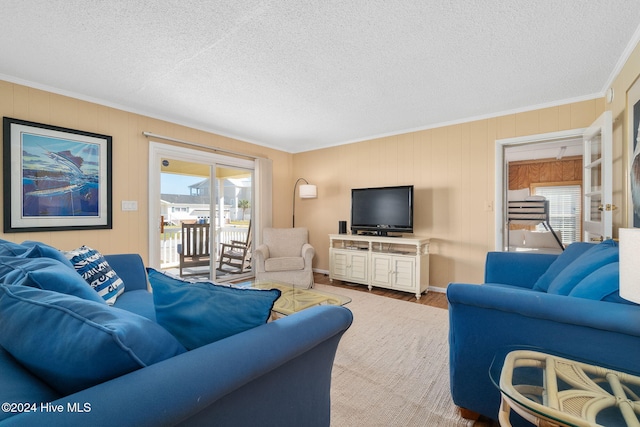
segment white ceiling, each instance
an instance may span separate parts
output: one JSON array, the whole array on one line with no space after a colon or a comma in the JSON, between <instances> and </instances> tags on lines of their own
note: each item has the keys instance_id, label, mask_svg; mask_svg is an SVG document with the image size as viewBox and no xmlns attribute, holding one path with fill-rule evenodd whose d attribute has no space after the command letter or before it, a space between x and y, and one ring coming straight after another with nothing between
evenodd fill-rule
<instances>
[{"instance_id":1,"label":"white ceiling","mask_svg":"<svg viewBox=\"0 0 640 427\"><path fill-rule=\"evenodd\" d=\"M179 123L294 153L376 137L602 95L639 38L640 10L637 0L332 0L240 0L216 1L194 0L3 0L0 16L0 78Z\"/></svg>"}]
</instances>

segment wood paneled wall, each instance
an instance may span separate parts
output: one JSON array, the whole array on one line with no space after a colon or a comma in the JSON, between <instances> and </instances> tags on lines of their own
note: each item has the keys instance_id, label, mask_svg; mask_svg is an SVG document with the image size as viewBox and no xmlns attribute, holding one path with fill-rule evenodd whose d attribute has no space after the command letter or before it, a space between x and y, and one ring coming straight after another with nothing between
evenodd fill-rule
<instances>
[{"instance_id":1,"label":"wood paneled wall","mask_svg":"<svg viewBox=\"0 0 640 427\"><path fill-rule=\"evenodd\" d=\"M587 127L605 110L604 100L599 98L531 111L363 141L294 155L294 177L303 177L318 187L318 198L306 199L296 204L296 225L309 228L311 242L316 250L314 269L329 271L328 234L337 233L339 220L350 220L350 188L414 184L414 235L430 237L430 285L444 288L451 282L482 283L486 253L495 249L495 176L496 140Z\"/></svg>"},{"instance_id":2,"label":"wood paneled wall","mask_svg":"<svg viewBox=\"0 0 640 427\"><path fill-rule=\"evenodd\" d=\"M510 162L509 165L509 177L508 190L516 190L526 188L530 188L531 184L542 183L554 183L582 181L582 157L571 157L562 160L552 159L544 159Z\"/></svg>"},{"instance_id":3,"label":"wood paneled wall","mask_svg":"<svg viewBox=\"0 0 640 427\"><path fill-rule=\"evenodd\" d=\"M0 234L0 238L17 242L25 240L37 240L65 250L73 249L81 245L92 246L104 253L139 253L147 261L148 256L149 212L148 146L150 141L141 133L147 131L201 144L273 159L273 225L282 227L290 225L292 178L291 180L292 154L137 114L33 88L0 80L0 115L20 119L109 135L113 136L113 230L36 232ZM121 204L123 200L138 201L138 211L122 211Z\"/></svg>"}]
</instances>

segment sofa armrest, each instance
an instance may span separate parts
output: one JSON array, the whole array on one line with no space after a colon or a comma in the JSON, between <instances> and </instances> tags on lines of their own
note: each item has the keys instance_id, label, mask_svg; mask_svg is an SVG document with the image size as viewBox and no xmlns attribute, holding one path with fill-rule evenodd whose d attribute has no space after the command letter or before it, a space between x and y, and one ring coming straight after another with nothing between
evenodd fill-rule
<instances>
[{"instance_id":1,"label":"sofa armrest","mask_svg":"<svg viewBox=\"0 0 640 427\"><path fill-rule=\"evenodd\" d=\"M505 284L528 288L532 288L540 276L544 273L557 257L556 254L521 253L508 252L489 252L486 257L485 270L485 278L484 283L494 283Z\"/></svg>"},{"instance_id":2,"label":"sofa armrest","mask_svg":"<svg viewBox=\"0 0 640 427\"><path fill-rule=\"evenodd\" d=\"M197 425L235 426L255 424L255 420L268 420L271 425L330 425L330 385L333 362L339 340L352 323L352 314L347 308L335 306L318 306L193 350L53 402L53 405L63 405L65 412L53 414L37 412L17 415L6 420L7 425L39 425L60 426L95 425L142 426ZM74 413L66 412L67 404L90 403L90 412Z\"/></svg>"},{"instance_id":3,"label":"sofa armrest","mask_svg":"<svg viewBox=\"0 0 640 427\"><path fill-rule=\"evenodd\" d=\"M125 286L125 292L129 290L149 290L149 287L144 262L139 254L114 254L110 255L103 255L111 267L123 281Z\"/></svg>"},{"instance_id":4,"label":"sofa armrest","mask_svg":"<svg viewBox=\"0 0 640 427\"><path fill-rule=\"evenodd\" d=\"M459 406L495 419L497 415L500 401L499 392L491 382L488 374L489 368L497 352L509 347L534 347L624 370L638 370L637 363L640 357L640 306L598 301L544 293L515 287L460 284L451 284L447 289L449 304L450 381L453 400Z\"/></svg>"}]
</instances>

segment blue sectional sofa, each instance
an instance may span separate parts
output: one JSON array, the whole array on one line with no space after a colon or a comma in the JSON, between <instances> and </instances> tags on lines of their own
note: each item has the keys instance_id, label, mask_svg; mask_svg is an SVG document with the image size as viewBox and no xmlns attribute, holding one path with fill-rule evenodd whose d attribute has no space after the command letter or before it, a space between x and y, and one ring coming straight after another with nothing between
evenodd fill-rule
<instances>
[{"instance_id":1,"label":"blue sectional sofa","mask_svg":"<svg viewBox=\"0 0 640 427\"><path fill-rule=\"evenodd\" d=\"M621 299L618 292L619 284L618 247L611 239L600 244L572 243L561 255L491 252L486 259L484 285L453 283L447 287L450 321L450 386L454 403L470 415L476 413L497 420L500 401L499 392L490 379L488 372L494 357L497 353L513 347L533 347L608 366L634 372L640 372L640 306Z\"/></svg>"},{"instance_id":2,"label":"blue sectional sofa","mask_svg":"<svg viewBox=\"0 0 640 427\"><path fill-rule=\"evenodd\" d=\"M16 264L1 246L14 247L8 242L0 242L0 308L0 375L0 426L159 426L182 425L250 426L328 426L330 422L330 385L332 365L339 340L352 323L352 314L347 308L332 306L315 307L247 330L188 351L156 322L153 295L148 290L148 277L141 257L135 254L105 255L105 259L122 281L125 291L117 297L113 308L99 301L77 302L78 298L41 290L69 273L48 261L37 273L29 272L22 255L15 256ZM99 368L116 363L122 355L105 348L103 359L93 340L82 335L87 327L110 335L110 339L135 358L143 367L125 367L126 372L100 381L77 377L75 372L92 364ZM100 326L86 321L77 328L73 326L85 307L102 312L108 317L113 309L142 328L131 338L132 331L119 330L121 319ZM61 347L75 348L70 357L77 356L67 372L59 372L62 361L52 359ZM30 247L38 247L43 256L57 257L53 248L31 242ZM14 306L34 310L27 313L15 312ZM22 324L11 326L22 316L28 320ZM34 302L33 296L45 294L46 298ZM42 335L38 326L46 326L48 335ZM56 277L46 276L56 270ZM83 386L87 380L93 385Z\"/></svg>"}]
</instances>

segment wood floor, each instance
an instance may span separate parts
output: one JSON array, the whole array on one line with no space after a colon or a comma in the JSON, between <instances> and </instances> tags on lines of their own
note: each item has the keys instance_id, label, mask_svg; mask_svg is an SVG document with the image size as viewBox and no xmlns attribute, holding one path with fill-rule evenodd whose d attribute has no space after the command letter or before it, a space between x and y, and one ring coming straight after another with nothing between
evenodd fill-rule
<instances>
[{"instance_id":1,"label":"wood floor","mask_svg":"<svg viewBox=\"0 0 640 427\"><path fill-rule=\"evenodd\" d=\"M428 292L421 296L420 300L416 300L415 295L407 292L403 292L379 288L374 287L370 292L366 285L357 285L335 280L331 282L328 275L321 273L314 273L314 282L320 284L334 286L337 288L346 288L357 291L365 292L369 292L373 294L400 300L411 301L416 303L444 309L448 309L448 305L445 293L435 292ZM498 423L482 417L473 423L473 427L499 427Z\"/></svg>"}]
</instances>

